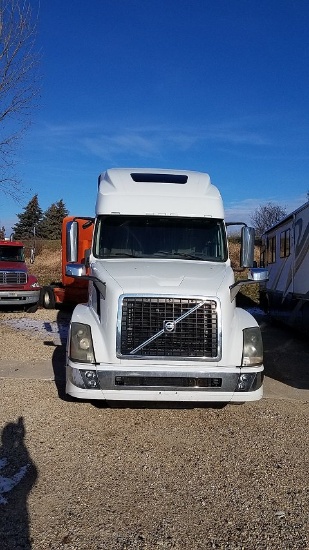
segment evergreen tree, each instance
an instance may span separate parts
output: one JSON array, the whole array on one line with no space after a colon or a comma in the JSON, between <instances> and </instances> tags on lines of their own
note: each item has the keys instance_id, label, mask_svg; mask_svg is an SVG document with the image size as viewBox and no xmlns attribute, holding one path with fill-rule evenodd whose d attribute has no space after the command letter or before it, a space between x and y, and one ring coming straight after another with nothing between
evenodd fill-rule
<instances>
[{"instance_id":1,"label":"evergreen tree","mask_svg":"<svg viewBox=\"0 0 309 550\"><path fill-rule=\"evenodd\" d=\"M14 225L13 229L14 239L28 239L33 237L34 232L34 228L36 229L42 217L42 211L39 205L38 200L38 196L36 193L33 198L29 202L25 208L24 206L24 212L16 215L20 220Z\"/></svg>"},{"instance_id":2,"label":"evergreen tree","mask_svg":"<svg viewBox=\"0 0 309 550\"><path fill-rule=\"evenodd\" d=\"M38 227L37 234L41 238L53 240L60 239L61 237L62 219L68 215L68 211L62 199L57 202L52 204L44 213L41 221Z\"/></svg>"}]
</instances>

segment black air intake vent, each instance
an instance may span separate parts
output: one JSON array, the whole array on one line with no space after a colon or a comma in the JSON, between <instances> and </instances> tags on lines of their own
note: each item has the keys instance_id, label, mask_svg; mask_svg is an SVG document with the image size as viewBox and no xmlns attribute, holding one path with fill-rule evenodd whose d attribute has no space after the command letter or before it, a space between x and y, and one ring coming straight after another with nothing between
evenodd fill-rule
<instances>
[{"instance_id":1,"label":"black air intake vent","mask_svg":"<svg viewBox=\"0 0 309 550\"><path fill-rule=\"evenodd\" d=\"M144 173L131 173L132 180L136 182L161 183L183 184L187 183L188 177L187 175L177 174Z\"/></svg>"}]
</instances>

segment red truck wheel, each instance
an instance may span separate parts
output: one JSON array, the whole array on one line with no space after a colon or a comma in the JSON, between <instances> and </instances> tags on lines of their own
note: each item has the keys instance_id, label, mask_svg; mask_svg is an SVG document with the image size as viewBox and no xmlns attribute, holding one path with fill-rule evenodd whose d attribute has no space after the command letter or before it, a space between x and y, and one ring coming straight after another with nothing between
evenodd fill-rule
<instances>
[{"instance_id":1,"label":"red truck wheel","mask_svg":"<svg viewBox=\"0 0 309 550\"><path fill-rule=\"evenodd\" d=\"M53 288L50 286L44 286L41 291L40 300L40 305L46 309L54 309L55 307L55 298Z\"/></svg>"}]
</instances>

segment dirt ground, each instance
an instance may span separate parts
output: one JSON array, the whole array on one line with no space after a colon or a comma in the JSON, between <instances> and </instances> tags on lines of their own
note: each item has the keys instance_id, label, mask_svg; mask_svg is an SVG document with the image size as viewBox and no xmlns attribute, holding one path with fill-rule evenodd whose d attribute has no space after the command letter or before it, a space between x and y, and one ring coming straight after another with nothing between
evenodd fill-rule
<instances>
[{"instance_id":1,"label":"dirt ground","mask_svg":"<svg viewBox=\"0 0 309 550\"><path fill-rule=\"evenodd\" d=\"M257 403L221 409L210 407L127 406L107 407L103 405L69 401L57 392L55 385L49 381L6 380L1 380L2 392L0 411L2 422L2 445L0 451L0 464L8 461L1 474L9 479L26 467L25 475L12 491L2 493L0 524L1 546L4 550L14 548L87 550L92 549L110 550L201 549L307 549L309 544L308 459L308 403L266 399Z\"/></svg>"}]
</instances>

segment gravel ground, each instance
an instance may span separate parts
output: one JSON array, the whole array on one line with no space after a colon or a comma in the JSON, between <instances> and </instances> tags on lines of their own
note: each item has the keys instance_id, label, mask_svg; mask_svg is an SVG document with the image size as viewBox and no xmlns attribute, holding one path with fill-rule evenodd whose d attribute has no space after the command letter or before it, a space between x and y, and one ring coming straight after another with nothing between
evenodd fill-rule
<instances>
[{"instance_id":1,"label":"gravel ground","mask_svg":"<svg viewBox=\"0 0 309 550\"><path fill-rule=\"evenodd\" d=\"M12 359L23 362L52 359L55 345L63 344L66 340L69 320L71 315L69 311L50 310L38 309L36 313L9 312L11 311L0 312L1 360L7 360ZM12 341L14 341L14 349L12 349Z\"/></svg>"},{"instance_id":2,"label":"gravel ground","mask_svg":"<svg viewBox=\"0 0 309 550\"><path fill-rule=\"evenodd\" d=\"M219 409L204 407L191 408L145 407L110 408L83 402L66 401L60 398L52 382L12 380L2 380L1 417L3 434L11 430L10 437L2 435L1 457L6 457L13 470L30 463L23 481L7 494L7 505L1 504L0 532L3 549L16 548L84 550L95 549L109 550L200 549L305 549L309 548L308 527L309 508L308 497L308 404L263 400L257 403ZM28 530L32 543L19 546L26 536Z\"/></svg>"},{"instance_id":3,"label":"gravel ground","mask_svg":"<svg viewBox=\"0 0 309 550\"><path fill-rule=\"evenodd\" d=\"M304 550L309 548L308 431L309 402L265 399L257 403L219 408L198 406L138 405L106 406L98 403L76 402L64 397L62 389L50 381L11 379L1 379L0 419L2 436L0 452L0 550L30 549L35 550L168 550L241 549ZM6 313L0 315L0 332L3 358L14 357L22 362L52 359L55 349L65 338L69 313L40 310L34 314Z\"/></svg>"}]
</instances>

